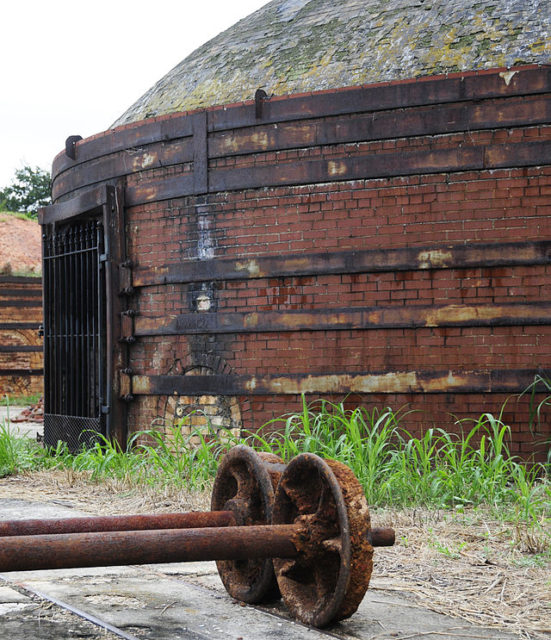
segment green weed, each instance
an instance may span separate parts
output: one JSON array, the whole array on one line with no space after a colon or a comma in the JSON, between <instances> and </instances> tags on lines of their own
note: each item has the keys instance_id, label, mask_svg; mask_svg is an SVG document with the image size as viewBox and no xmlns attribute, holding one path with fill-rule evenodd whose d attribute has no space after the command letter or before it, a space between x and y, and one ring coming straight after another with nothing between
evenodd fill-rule
<instances>
[{"instance_id":1,"label":"green weed","mask_svg":"<svg viewBox=\"0 0 551 640\"><path fill-rule=\"evenodd\" d=\"M37 468L41 455L36 444L32 442L29 438L19 437L11 430L8 423L4 422L0 424L0 478L17 473Z\"/></svg>"}]
</instances>

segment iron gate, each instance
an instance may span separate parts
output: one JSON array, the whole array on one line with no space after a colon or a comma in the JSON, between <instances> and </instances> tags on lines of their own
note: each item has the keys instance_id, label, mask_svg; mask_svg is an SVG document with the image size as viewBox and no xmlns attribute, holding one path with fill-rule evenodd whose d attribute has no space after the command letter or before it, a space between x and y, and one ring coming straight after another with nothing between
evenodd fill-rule
<instances>
[{"instance_id":1,"label":"iron gate","mask_svg":"<svg viewBox=\"0 0 551 640\"><path fill-rule=\"evenodd\" d=\"M47 445L55 446L59 440L66 442L71 451L93 444L99 434L107 435L110 396L107 375L107 317L106 236L102 217L96 217L60 224L54 224L43 227L44 346L44 365L45 377L44 438Z\"/></svg>"}]
</instances>

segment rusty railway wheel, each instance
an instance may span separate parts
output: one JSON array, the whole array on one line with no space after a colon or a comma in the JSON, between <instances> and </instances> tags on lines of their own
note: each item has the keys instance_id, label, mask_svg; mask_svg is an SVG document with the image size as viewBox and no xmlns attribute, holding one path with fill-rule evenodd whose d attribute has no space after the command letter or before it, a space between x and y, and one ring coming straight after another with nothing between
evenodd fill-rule
<instances>
[{"instance_id":1,"label":"rusty railway wheel","mask_svg":"<svg viewBox=\"0 0 551 640\"><path fill-rule=\"evenodd\" d=\"M228 510L233 512L238 526L262 525L270 524L274 497L274 491L284 467L280 458L270 453L258 453L246 446L240 445L231 449L220 462L213 489L210 508L214 511ZM231 596L243 602L252 603L270 602L278 599L280 595L271 559L250 559L217 561L218 572L226 589Z\"/></svg>"},{"instance_id":2,"label":"rusty railway wheel","mask_svg":"<svg viewBox=\"0 0 551 640\"><path fill-rule=\"evenodd\" d=\"M314 454L301 454L291 461L282 475L276 492L272 520L274 524L301 524L304 528L294 541L300 555L294 559L274 559L274 568L283 600L293 616L305 624L322 627L352 615L357 609L367 589L372 570L373 549L366 538L370 525L369 511L362 487L350 469L337 461L323 460Z\"/></svg>"}]
</instances>

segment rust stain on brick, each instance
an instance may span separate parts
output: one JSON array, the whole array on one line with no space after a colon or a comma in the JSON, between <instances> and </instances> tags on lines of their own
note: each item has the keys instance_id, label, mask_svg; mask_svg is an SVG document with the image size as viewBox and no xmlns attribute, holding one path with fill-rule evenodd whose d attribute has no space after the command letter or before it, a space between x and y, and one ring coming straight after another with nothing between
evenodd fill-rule
<instances>
[{"instance_id":1,"label":"rust stain on brick","mask_svg":"<svg viewBox=\"0 0 551 640\"><path fill-rule=\"evenodd\" d=\"M452 264L454 259L452 251L436 250L428 250L419 252L417 260L420 269L439 268L445 268Z\"/></svg>"}]
</instances>

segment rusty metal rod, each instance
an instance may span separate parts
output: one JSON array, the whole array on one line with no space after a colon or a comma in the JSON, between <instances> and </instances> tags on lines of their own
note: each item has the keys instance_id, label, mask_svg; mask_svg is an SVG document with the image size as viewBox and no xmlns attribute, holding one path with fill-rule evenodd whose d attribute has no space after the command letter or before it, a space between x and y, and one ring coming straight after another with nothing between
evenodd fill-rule
<instances>
[{"instance_id":1,"label":"rusty metal rod","mask_svg":"<svg viewBox=\"0 0 551 640\"><path fill-rule=\"evenodd\" d=\"M292 539L302 530L302 526L293 524L234 527L103 532L7 537L0 540L0 572L102 566L220 560L246 560L252 558L292 558L297 556L297 551Z\"/></svg>"},{"instance_id":2,"label":"rusty metal rod","mask_svg":"<svg viewBox=\"0 0 551 640\"><path fill-rule=\"evenodd\" d=\"M155 530L237 526L234 515L232 511L214 511L210 512L199 512L121 516L79 517L78 518L17 520L0 522L0 537L51 535L78 533ZM367 534L368 541L374 547L395 545L395 531L391 528L370 528Z\"/></svg>"},{"instance_id":3,"label":"rusty metal rod","mask_svg":"<svg viewBox=\"0 0 551 640\"><path fill-rule=\"evenodd\" d=\"M211 512L197 512L145 515L82 517L58 519L44 519L16 520L0 522L0 537L9 536L39 535L97 532L176 529L236 526L235 517L231 511L215 511Z\"/></svg>"},{"instance_id":4,"label":"rusty metal rod","mask_svg":"<svg viewBox=\"0 0 551 640\"><path fill-rule=\"evenodd\" d=\"M372 528L368 530L367 537L368 541L373 547L388 546L393 546L395 542L395 530L391 528Z\"/></svg>"}]
</instances>

